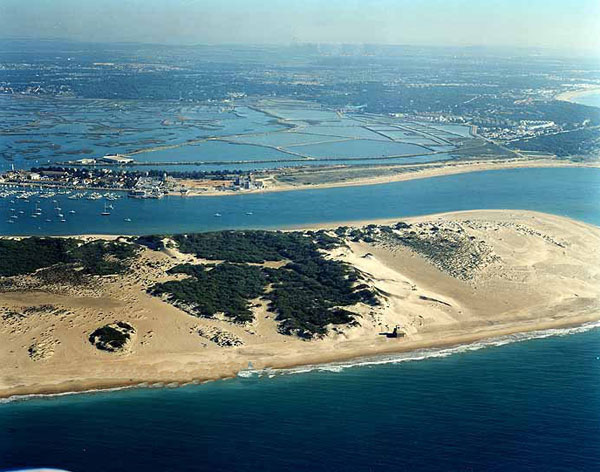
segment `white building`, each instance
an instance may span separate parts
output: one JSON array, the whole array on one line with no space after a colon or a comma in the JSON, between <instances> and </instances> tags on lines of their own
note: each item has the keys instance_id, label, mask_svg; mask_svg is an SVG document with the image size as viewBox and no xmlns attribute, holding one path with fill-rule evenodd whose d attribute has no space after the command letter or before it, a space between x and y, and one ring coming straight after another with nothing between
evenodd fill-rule
<instances>
[{"instance_id":1,"label":"white building","mask_svg":"<svg viewBox=\"0 0 600 472\"><path fill-rule=\"evenodd\" d=\"M135 161L131 158L126 157L116 154L118 155L106 155L102 158L100 160L104 162L120 164L126 164L134 162Z\"/></svg>"}]
</instances>

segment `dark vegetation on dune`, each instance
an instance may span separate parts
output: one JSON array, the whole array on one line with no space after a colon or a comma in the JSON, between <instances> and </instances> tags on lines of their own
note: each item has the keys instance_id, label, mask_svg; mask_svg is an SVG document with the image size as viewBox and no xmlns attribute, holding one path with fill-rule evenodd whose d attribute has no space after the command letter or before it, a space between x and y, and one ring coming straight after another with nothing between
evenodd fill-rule
<instances>
[{"instance_id":1,"label":"dark vegetation on dune","mask_svg":"<svg viewBox=\"0 0 600 472\"><path fill-rule=\"evenodd\" d=\"M74 248L76 244L73 240L58 238L39 238L34 237L20 240L0 239L0 275L5 276L21 275L33 272L38 269L48 267L60 263L66 263L71 261L67 253Z\"/></svg>"},{"instance_id":2,"label":"dark vegetation on dune","mask_svg":"<svg viewBox=\"0 0 600 472\"><path fill-rule=\"evenodd\" d=\"M355 314L341 307L352 305L361 302L373 305L379 303L372 292L356 284L358 277L356 270L346 264L318 257L313 257L290 263L279 269L265 269L273 289L264 296L270 301L269 309L277 314L276 319L281 321L280 331L286 334L296 334L307 337L317 334L325 334L327 324L345 324L353 321Z\"/></svg>"},{"instance_id":3,"label":"dark vegetation on dune","mask_svg":"<svg viewBox=\"0 0 600 472\"><path fill-rule=\"evenodd\" d=\"M265 276L259 268L254 266L224 263L208 269L202 265L193 265L187 264L179 265L169 270L170 274L185 274L190 277L179 281L170 281L155 285L152 290L153 294L159 296L165 294L170 300L188 305L192 305L194 314L204 317L211 317L215 314L221 312L239 322L251 321L253 317L250 308L249 300L258 297L263 294L266 281Z\"/></svg>"},{"instance_id":4,"label":"dark vegetation on dune","mask_svg":"<svg viewBox=\"0 0 600 472\"><path fill-rule=\"evenodd\" d=\"M262 263L268 261L295 260L304 256L312 256L316 249L330 249L339 244L339 239L327 235L324 231L310 232L305 236L302 232L256 231L227 231L174 235L170 237L177 245L181 252L193 254L200 258L214 260L225 260L229 262L246 263ZM141 236L135 241L153 249L162 249L164 236L155 235L153 236Z\"/></svg>"},{"instance_id":5,"label":"dark vegetation on dune","mask_svg":"<svg viewBox=\"0 0 600 472\"><path fill-rule=\"evenodd\" d=\"M133 245L110 241L93 241L85 244L76 239L31 237L19 240L0 239L0 276L11 276L29 274L41 269L53 268L56 272L62 273L76 270L86 275L110 275L124 272L128 266L127 261L136 254L137 248Z\"/></svg>"},{"instance_id":6,"label":"dark vegetation on dune","mask_svg":"<svg viewBox=\"0 0 600 472\"><path fill-rule=\"evenodd\" d=\"M136 255L137 249L134 245L110 241L95 241L76 247L70 254L75 263L79 264L83 267L82 271L90 275L109 275L122 273L127 270L128 266L127 261Z\"/></svg>"},{"instance_id":7,"label":"dark vegetation on dune","mask_svg":"<svg viewBox=\"0 0 600 472\"><path fill-rule=\"evenodd\" d=\"M323 231L311 232L224 231L220 232L172 236L182 252L191 253L203 259L226 261L211 268L200 265L181 265L171 269L171 273L184 273L191 276L187 279L157 284L150 290L152 294L164 296L176 303L194 307L191 313L209 317L221 312L238 322L250 321L253 317L250 307L250 299L261 297L269 301L268 307L280 323L279 328L282 333L309 337L325 333L328 324L345 324L353 321L355 315L343 308L360 302L376 305L377 301L372 292L357 284L358 274L352 267L341 262L326 259L320 250L333 248L343 242ZM162 236L139 238L138 242L154 248L162 247ZM287 261L282 267L276 268L252 265L247 263L262 263L266 261Z\"/></svg>"},{"instance_id":8,"label":"dark vegetation on dune","mask_svg":"<svg viewBox=\"0 0 600 472\"><path fill-rule=\"evenodd\" d=\"M129 324L123 321L119 321L112 324L106 325L95 330L90 334L88 339L90 343L100 350L111 352L119 351L125 347L126 343L130 340L131 336L135 333L135 329Z\"/></svg>"},{"instance_id":9,"label":"dark vegetation on dune","mask_svg":"<svg viewBox=\"0 0 600 472\"><path fill-rule=\"evenodd\" d=\"M185 274L184 278L156 284L148 290L151 294L161 296L196 316L211 317L221 313L236 322L247 322L253 319L251 302L259 297L268 302L268 309L273 313L282 333L308 337L326 333L327 325L351 323L356 315L345 308L360 302L373 305L378 303L374 294L360 283L357 271L347 264L326 258L324 251L345 243L342 239L324 232L224 231L219 232L169 236L179 250L216 263L212 264L181 264L169 270L170 274ZM20 240L0 239L0 277L35 273L43 283L85 283L87 276L119 274L125 272L139 248L137 244L102 240L85 243L77 239L32 237ZM135 239L136 243L155 249L162 249L164 236L145 236ZM276 267L262 264L266 262L280 262Z\"/></svg>"}]
</instances>

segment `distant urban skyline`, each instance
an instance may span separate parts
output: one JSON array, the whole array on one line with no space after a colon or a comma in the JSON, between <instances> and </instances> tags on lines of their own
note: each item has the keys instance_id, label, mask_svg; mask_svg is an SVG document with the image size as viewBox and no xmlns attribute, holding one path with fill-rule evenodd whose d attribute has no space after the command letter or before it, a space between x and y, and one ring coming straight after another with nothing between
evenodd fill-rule
<instances>
[{"instance_id":1,"label":"distant urban skyline","mask_svg":"<svg viewBox=\"0 0 600 472\"><path fill-rule=\"evenodd\" d=\"M492 0L486 1L446 0L331 0L325 3L314 0L221 0L109 0L99 1L77 0L1 0L0 5L0 36L7 38L58 38L82 41L105 42L131 42L173 44L241 44L346 43L393 44L435 46L488 46L544 48L568 52L600 55L600 2L593 0L566 2L558 0Z\"/></svg>"}]
</instances>

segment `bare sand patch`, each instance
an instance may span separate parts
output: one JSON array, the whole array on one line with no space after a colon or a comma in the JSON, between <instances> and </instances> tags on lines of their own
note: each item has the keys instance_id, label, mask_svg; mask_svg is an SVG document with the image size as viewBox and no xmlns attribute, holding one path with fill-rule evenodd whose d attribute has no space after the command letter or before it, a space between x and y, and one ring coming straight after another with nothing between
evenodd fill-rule
<instances>
[{"instance_id":1,"label":"bare sand patch","mask_svg":"<svg viewBox=\"0 0 600 472\"><path fill-rule=\"evenodd\" d=\"M240 325L223 318L197 318L146 292L152 284L172 278L164 271L190 258L175 250L155 251L144 249L127 274L99 278L92 287L31 287L16 284L0 291L0 396L84 390L149 383L183 383L234 376L250 362L256 368L281 367L337 361L363 356L466 343L498 335L572 325L600 319L600 228L561 217L527 211L488 210L431 215L403 220L411 227L371 242L348 240L347 245L331 250L328 256L349 263L359 270L367 284L381 296L381 306L356 305L351 310L359 315L356 324L332 326L325 338L308 341L278 333L278 325L263 299L252 300L255 321ZM103 352L89 343L88 337L96 328L119 321L135 327L135 335L124 352ZM393 240L401 236L411 230L432 244L458 237L472 245L445 262L438 253L429 254ZM405 337L392 339L379 335L399 325ZM395 224L396 219L365 224ZM471 261L477 261L476 269L470 270Z\"/></svg>"}]
</instances>

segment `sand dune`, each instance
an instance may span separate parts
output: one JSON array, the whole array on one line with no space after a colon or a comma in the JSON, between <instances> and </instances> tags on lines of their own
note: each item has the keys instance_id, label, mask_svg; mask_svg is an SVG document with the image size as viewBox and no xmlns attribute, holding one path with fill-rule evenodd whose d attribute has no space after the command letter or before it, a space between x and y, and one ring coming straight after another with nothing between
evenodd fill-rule
<instances>
[{"instance_id":1,"label":"sand dune","mask_svg":"<svg viewBox=\"0 0 600 472\"><path fill-rule=\"evenodd\" d=\"M355 326L332 326L326 338L307 341L281 334L264 300L255 300L255 321L244 326L221 319L199 319L145 292L153 283L175 277L166 275L165 270L191 257L174 250L158 252L145 249L126 276L100 278L88 286L36 286L25 276L0 294L0 396L82 390L148 383L196 382L232 376L252 362L254 368L281 367L328 362L362 356L465 343L503 334L579 324L600 318L600 228L561 217L532 212L503 210L462 212L406 219L412 230L433 241L461 238L468 242L462 251L444 259L444 254L421 252L381 235L372 243L348 241L347 246L332 250L329 257L348 262L361 272L363 281L379 293L381 306L356 305L351 309L360 316ZM95 328L121 320L135 327L135 333L121 353L102 352L91 345L87 338ZM397 327L406 335L402 338L388 338L379 334ZM240 344L222 348L214 339L237 340ZM391 219L377 224L397 222Z\"/></svg>"}]
</instances>

